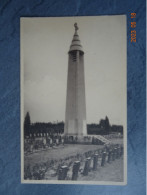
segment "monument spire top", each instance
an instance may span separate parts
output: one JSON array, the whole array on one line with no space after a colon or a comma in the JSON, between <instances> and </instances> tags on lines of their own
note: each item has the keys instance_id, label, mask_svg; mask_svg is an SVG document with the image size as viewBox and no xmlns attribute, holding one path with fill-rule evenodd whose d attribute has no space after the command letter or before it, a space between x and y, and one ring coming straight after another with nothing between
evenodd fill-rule
<instances>
[{"instance_id":1,"label":"monument spire top","mask_svg":"<svg viewBox=\"0 0 147 195\"><path fill-rule=\"evenodd\" d=\"M77 23L74 24L75 29L75 33L76 35L77 31L79 28L77 24Z\"/></svg>"},{"instance_id":2,"label":"monument spire top","mask_svg":"<svg viewBox=\"0 0 147 195\"><path fill-rule=\"evenodd\" d=\"M76 51L77 50L82 52L80 53L84 53L80 42L79 36L77 32L79 28L77 24L78 23L74 23L75 33L74 32L72 43L71 43L69 52Z\"/></svg>"}]
</instances>

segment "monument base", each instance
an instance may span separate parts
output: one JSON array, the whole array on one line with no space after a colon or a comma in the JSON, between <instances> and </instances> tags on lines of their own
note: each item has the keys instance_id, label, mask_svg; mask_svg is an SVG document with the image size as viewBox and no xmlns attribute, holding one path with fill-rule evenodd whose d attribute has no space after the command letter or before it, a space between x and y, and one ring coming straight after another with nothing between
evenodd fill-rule
<instances>
[{"instance_id":1,"label":"monument base","mask_svg":"<svg viewBox=\"0 0 147 195\"><path fill-rule=\"evenodd\" d=\"M66 145L66 143L69 144L91 144L92 142L92 137L88 135L77 135L73 134L75 135L71 134L67 134L69 135L65 134L64 137L64 141Z\"/></svg>"},{"instance_id":2,"label":"monument base","mask_svg":"<svg viewBox=\"0 0 147 195\"><path fill-rule=\"evenodd\" d=\"M64 135L64 143L67 144L86 144L84 145L90 144L101 145L105 144L107 145L111 143L109 140L104 137L100 135L79 135L67 134L69 135L65 134Z\"/></svg>"}]
</instances>

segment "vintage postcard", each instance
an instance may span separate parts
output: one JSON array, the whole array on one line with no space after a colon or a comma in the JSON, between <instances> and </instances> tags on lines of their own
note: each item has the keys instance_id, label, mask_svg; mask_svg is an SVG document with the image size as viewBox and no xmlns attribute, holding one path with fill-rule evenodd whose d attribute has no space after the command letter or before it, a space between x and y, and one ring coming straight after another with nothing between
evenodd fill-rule
<instances>
[{"instance_id":1,"label":"vintage postcard","mask_svg":"<svg viewBox=\"0 0 147 195\"><path fill-rule=\"evenodd\" d=\"M127 184L127 32L126 15L110 15L105 16L73 17L22 17L21 20L21 117L21 183L41 183L64 184L91 184L114 185L123 185Z\"/></svg>"}]
</instances>

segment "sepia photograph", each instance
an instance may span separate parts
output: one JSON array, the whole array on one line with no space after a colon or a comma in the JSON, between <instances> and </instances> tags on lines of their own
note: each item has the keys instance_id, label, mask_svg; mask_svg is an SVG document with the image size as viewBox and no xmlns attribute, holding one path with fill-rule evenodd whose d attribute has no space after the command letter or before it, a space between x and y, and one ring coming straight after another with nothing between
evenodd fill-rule
<instances>
[{"instance_id":1,"label":"sepia photograph","mask_svg":"<svg viewBox=\"0 0 147 195\"><path fill-rule=\"evenodd\" d=\"M20 21L20 32L21 36L20 41L21 54L20 58L21 64L21 183L28 183L74 184L113 185L127 185L127 34L126 15L105 15L103 16L58 17L22 17Z\"/></svg>"}]
</instances>

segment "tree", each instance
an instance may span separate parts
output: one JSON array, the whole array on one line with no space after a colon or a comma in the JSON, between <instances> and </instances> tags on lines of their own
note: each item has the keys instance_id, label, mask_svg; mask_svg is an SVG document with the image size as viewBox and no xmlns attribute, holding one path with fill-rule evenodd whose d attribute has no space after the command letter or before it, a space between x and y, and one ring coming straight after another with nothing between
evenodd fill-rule
<instances>
[{"instance_id":1,"label":"tree","mask_svg":"<svg viewBox=\"0 0 147 195\"><path fill-rule=\"evenodd\" d=\"M24 124L24 133L25 137L27 134L28 136L30 132L30 128L31 122L29 112L27 112L25 117Z\"/></svg>"},{"instance_id":2,"label":"tree","mask_svg":"<svg viewBox=\"0 0 147 195\"><path fill-rule=\"evenodd\" d=\"M106 115L105 120L105 130L108 135L110 131L110 125L108 117Z\"/></svg>"}]
</instances>

